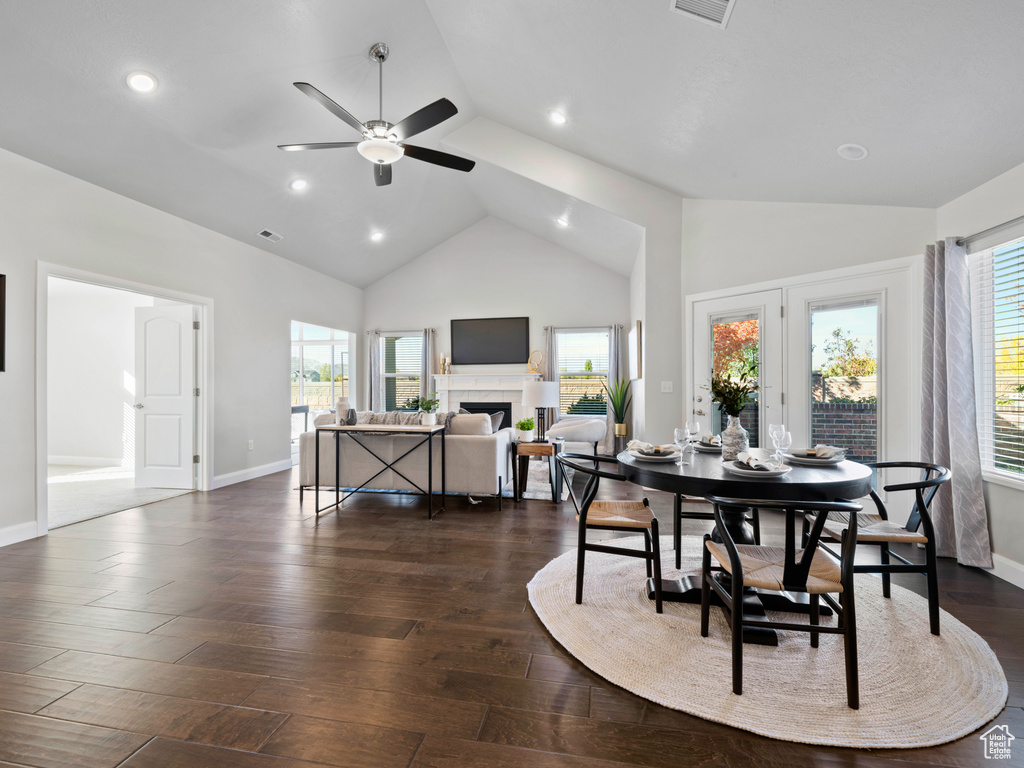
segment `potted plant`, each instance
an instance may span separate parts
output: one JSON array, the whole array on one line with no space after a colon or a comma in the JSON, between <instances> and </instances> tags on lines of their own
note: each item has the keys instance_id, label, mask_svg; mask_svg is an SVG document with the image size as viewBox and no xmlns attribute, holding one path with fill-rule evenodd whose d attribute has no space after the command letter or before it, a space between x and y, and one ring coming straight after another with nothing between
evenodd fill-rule
<instances>
[{"instance_id":1,"label":"potted plant","mask_svg":"<svg viewBox=\"0 0 1024 768\"><path fill-rule=\"evenodd\" d=\"M626 414L631 402L630 390L631 382L628 378L614 383L609 387L607 383L603 385L607 395L608 402L611 407L615 421L614 434L616 438L625 438L627 434Z\"/></svg>"},{"instance_id":2,"label":"potted plant","mask_svg":"<svg viewBox=\"0 0 1024 768\"><path fill-rule=\"evenodd\" d=\"M534 436L535 420L531 417L519 420L514 424L517 431L517 437L520 442L533 442Z\"/></svg>"},{"instance_id":3,"label":"potted plant","mask_svg":"<svg viewBox=\"0 0 1024 768\"><path fill-rule=\"evenodd\" d=\"M405 410L418 411L421 415L420 424L432 426L436 424L436 412L439 406L439 400L436 392L421 397L410 398L406 401Z\"/></svg>"},{"instance_id":4,"label":"potted plant","mask_svg":"<svg viewBox=\"0 0 1024 768\"><path fill-rule=\"evenodd\" d=\"M761 388L756 378L751 379L751 370L744 370L740 375L732 377L713 373L709 388L713 402L718 402L722 410L728 417L728 425L722 432L723 460L734 460L738 454L749 449L749 441L747 433L740 422L740 414L756 392Z\"/></svg>"}]
</instances>

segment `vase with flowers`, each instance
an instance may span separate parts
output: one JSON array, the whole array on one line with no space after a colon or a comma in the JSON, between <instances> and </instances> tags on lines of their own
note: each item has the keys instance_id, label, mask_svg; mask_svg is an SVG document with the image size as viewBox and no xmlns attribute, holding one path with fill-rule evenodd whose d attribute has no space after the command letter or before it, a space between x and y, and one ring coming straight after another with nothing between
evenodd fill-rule
<instances>
[{"instance_id":1,"label":"vase with flowers","mask_svg":"<svg viewBox=\"0 0 1024 768\"><path fill-rule=\"evenodd\" d=\"M713 400L718 403L728 418L727 426L722 432L722 450L723 460L730 461L736 459L737 455L749 449L749 440L747 432L743 427L740 420L740 414L751 399L761 389L757 379L752 377L752 372L748 370L732 377L713 373L709 389Z\"/></svg>"}]
</instances>

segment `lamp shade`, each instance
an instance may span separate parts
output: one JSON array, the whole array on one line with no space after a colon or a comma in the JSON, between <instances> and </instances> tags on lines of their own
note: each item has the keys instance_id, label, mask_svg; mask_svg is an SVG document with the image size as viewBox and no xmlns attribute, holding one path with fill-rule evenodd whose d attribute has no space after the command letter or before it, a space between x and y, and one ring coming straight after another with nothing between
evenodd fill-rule
<instances>
[{"instance_id":1,"label":"lamp shade","mask_svg":"<svg viewBox=\"0 0 1024 768\"><path fill-rule=\"evenodd\" d=\"M522 401L523 406L531 408L553 408L559 406L559 382L541 381L524 382Z\"/></svg>"}]
</instances>

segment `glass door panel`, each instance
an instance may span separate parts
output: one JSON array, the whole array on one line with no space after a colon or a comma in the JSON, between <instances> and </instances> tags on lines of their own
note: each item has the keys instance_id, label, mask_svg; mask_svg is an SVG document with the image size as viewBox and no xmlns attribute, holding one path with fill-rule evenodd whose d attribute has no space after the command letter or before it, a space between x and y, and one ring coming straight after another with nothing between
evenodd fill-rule
<instances>
[{"instance_id":1,"label":"glass door panel","mask_svg":"<svg viewBox=\"0 0 1024 768\"><path fill-rule=\"evenodd\" d=\"M760 384L760 390L748 403L741 414L741 423L747 431L751 447L763 446L769 442L763 432L768 422L781 418L781 374L783 367L782 347L781 290L771 290L718 299L699 301L692 304L691 324L692 354L688 415L700 423L701 428L719 434L725 425L724 417L717 404L711 402L709 387L712 374L739 377L745 373Z\"/></svg>"},{"instance_id":2,"label":"glass door panel","mask_svg":"<svg viewBox=\"0 0 1024 768\"><path fill-rule=\"evenodd\" d=\"M760 322L757 314L749 314L736 318L714 318L711 330L711 351L713 375L735 380L743 377L760 382ZM760 446L759 429L760 402L758 393L750 399L740 415L742 424L747 431L751 448ZM718 403L713 403L711 415L711 430L718 435L726 425L727 420Z\"/></svg>"},{"instance_id":3,"label":"glass door panel","mask_svg":"<svg viewBox=\"0 0 1024 768\"><path fill-rule=\"evenodd\" d=\"M810 445L826 444L845 448L849 459L862 462L878 461L879 358L878 354L879 312L877 296L813 304L809 307L811 392L810 410L811 436Z\"/></svg>"}]
</instances>

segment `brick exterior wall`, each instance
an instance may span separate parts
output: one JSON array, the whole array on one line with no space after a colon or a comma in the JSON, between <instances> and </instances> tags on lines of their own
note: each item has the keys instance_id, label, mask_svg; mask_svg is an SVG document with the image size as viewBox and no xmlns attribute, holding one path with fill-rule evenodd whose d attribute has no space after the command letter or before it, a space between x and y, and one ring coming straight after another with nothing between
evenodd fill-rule
<instances>
[{"instance_id":1,"label":"brick exterior wall","mask_svg":"<svg viewBox=\"0 0 1024 768\"><path fill-rule=\"evenodd\" d=\"M822 443L845 448L849 459L856 461L877 461L877 403L826 403L814 402L812 406L812 439L815 444Z\"/></svg>"}]
</instances>

